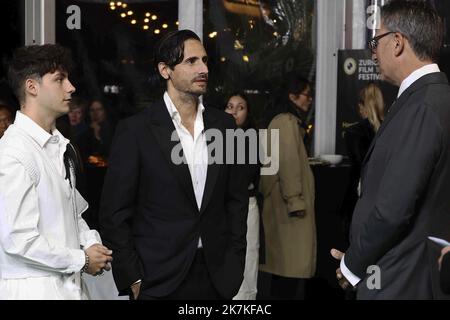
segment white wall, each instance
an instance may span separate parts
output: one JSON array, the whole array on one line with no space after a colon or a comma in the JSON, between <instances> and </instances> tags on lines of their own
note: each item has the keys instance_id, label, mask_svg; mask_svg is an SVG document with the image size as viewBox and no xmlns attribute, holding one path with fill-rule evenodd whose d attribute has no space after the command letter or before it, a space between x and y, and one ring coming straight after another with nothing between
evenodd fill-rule
<instances>
[{"instance_id":1,"label":"white wall","mask_svg":"<svg viewBox=\"0 0 450 320\"><path fill-rule=\"evenodd\" d=\"M336 127L336 117L337 75L337 66L338 50L344 47L345 35L345 0L317 0L317 60L316 82L315 89L316 93L315 102L316 109L315 122L315 130L314 151L315 155L335 153Z\"/></svg>"},{"instance_id":2,"label":"white wall","mask_svg":"<svg viewBox=\"0 0 450 320\"><path fill-rule=\"evenodd\" d=\"M189 29L193 31L203 40L203 0L179 0L178 2L179 14L178 12L179 18L179 30L185 29Z\"/></svg>"}]
</instances>

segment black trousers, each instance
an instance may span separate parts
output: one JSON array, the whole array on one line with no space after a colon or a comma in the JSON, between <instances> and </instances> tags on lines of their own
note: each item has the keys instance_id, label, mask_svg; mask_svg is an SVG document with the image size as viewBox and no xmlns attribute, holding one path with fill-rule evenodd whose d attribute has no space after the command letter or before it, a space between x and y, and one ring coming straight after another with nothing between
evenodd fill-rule
<instances>
[{"instance_id":1,"label":"black trousers","mask_svg":"<svg viewBox=\"0 0 450 320\"><path fill-rule=\"evenodd\" d=\"M213 285L206 266L203 249L197 249L193 262L185 278L175 291L167 296L163 297L153 297L141 292L137 300L219 300L223 299Z\"/></svg>"}]
</instances>

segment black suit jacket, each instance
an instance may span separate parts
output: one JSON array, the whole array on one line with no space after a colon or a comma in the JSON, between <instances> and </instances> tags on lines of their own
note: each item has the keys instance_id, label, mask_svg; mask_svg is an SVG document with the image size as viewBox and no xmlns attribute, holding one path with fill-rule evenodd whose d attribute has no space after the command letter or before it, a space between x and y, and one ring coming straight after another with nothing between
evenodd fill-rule
<instances>
[{"instance_id":1,"label":"black suit jacket","mask_svg":"<svg viewBox=\"0 0 450 320\"><path fill-rule=\"evenodd\" d=\"M439 254L439 248L426 239L431 235L450 240L450 90L446 76L442 73L433 73L425 76L413 83L399 98L389 111L370 148L363 163L361 196L355 208L351 229L350 245L345 256L346 266L355 274L364 280L358 286L358 299L427 299L436 298L438 285L434 282ZM367 285L367 268L372 265L379 265L381 273L381 290L370 290Z\"/></svg>"},{"instance_id":2,"label":"black suit jacket","mask_svg":"<svg viewBox=\"0 0 450 320\"><path fill-rule=\"evenodd\" d=\"M248 194L245 176L240 173L241 166L226 164L209 164L201 209L198 209L187 164L175 165L171 160L171 152L179 142L170 140L175 128L162 98L145 111L122 122L117 128L109 160L109 166L104 185L100 214L101 231L105 244L113 250L113 273L116 284L122 295L128 293L129 288L137 279L142 279L141 289L149 296L160 297L167 296L177 288L185 277L193 260L201 236L208 271L217 290L224 298L231 299L237 292L243 279L246 245L246 223L248 208ZM206 107L203 116L205 130L216 128L224 134L225 130L236 128L233 118L222 111ZM208 143L208 150L214 147L214 143Z\"/></svg>"}]
</instances>

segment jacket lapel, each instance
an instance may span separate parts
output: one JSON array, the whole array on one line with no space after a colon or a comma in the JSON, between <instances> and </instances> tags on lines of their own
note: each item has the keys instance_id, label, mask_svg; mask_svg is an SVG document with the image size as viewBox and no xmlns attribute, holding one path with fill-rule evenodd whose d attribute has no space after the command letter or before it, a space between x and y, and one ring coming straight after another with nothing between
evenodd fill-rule
<instances>
[{"instance_id":1,"label":"jacket lapel","mask_svg":"<svg viewBox=\"0 0 450 320\"><path fill-rule=\"evenodd\" d=\"M203 115L204 127L204 131L205 131L208 150L208 164L207 175L200 213L203 213L207 206L210 200L219 174L220 164L214 162L212 158L213 152L212 138L211 134L208 129L218 129L222 132L223 142L223 147L224 149L222 154L225 156L225 145L226 147L225 138L225 133L223 129L219 127L219 123L217 118L210 112L206 106Z\"/></svg>"},{"instance_id":2,"label":"jacket lapel","mask_svg":"<svg viewBox=\"0 0 450 320\"><path fill-rule=\"evenodd\" d=\"M198 210L189 169L185 158L183 154L183 163L179 164L175 164L172 160L172 151L178 149L175 149L179 143L181 143L177 134L174 126L163 99L161 99L150 107L149 127L159 146L165 158L179 182L182 188L193 205ZM172 135L177 138L177 141L172 141Z\"/></svg>"}]
</instances>

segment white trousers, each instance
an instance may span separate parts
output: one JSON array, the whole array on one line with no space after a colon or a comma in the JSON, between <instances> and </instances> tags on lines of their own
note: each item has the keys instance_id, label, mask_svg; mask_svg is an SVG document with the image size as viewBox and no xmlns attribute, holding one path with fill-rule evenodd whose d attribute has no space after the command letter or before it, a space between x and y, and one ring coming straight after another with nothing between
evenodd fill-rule
<instances>
[{"instance_id":1,"label":"white trousers","mask_svg":"<svg viewBox=\"0 0 450 320\"><path fill-rule=\"evenodd\" d=\"M80 273L70 275L58 275L42 277L35 277L15 279L0 279L0 300L86 300L89 298L87 292L84 290L83 285L80 279Z\"/></svg>"},{"instance_id":2,"label":"white trousers","mask_svg":"<svg viewBox=\"0 0 450 320\"><path fill-rule=\"evenodd\" d=\"M257 204L256 197L251 197L249 200L249 206L247 224L247 232L246 236L247 244L245 265L244 274L244 279L237 295L232 300L256 300L257 290L257 281L259 262L259 222L260 224L259 212Z\"/></svg>"}]
</instances>

